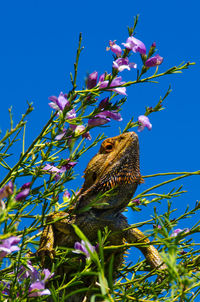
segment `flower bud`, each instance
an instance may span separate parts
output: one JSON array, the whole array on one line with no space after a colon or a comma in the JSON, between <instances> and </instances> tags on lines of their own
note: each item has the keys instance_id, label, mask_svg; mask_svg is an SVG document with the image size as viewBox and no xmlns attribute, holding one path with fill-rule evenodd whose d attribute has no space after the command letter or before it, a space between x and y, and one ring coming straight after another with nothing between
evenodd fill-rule
<instances>
[{"instance_id":1,"label":"flower bud","mask_svg":"<svg viewBox=\"0 0 200 302\"><path fill-rule=\"evenodd\" d=\"M163 57L161 57L161 56L157 54L157 55L154 56L150 58L145 62L145 66L148 67L154 67L160 65L163 61Z\"/></svg>"},{"instance_id":2,"label":"flower bud","mask_svg":"<svg viewBox=\"0 0 200 302\"><path fill-rule=\"evenodd\" d=\"M97 82L98 73L95 71L93 73L89 74L87 81L87 88L90 89L91 89L96 86Z\"/></svg>"}]
</instances>

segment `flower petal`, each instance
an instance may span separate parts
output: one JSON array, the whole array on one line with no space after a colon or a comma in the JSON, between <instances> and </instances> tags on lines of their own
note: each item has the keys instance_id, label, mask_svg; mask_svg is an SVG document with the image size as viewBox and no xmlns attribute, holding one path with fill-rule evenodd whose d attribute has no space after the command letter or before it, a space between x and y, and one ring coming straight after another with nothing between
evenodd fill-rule
<instances>
[{"instance_id":1,"label":"flower petal","mask_svg":"<svg viewBox=\"0 0 200 302\"><path fill-rule=\"evenodd\" d=\"M139 122L138 130L139 132L143 131L146 126L148 130L151 130L152 128L152 124L150 122L148 117L144 115L140 115L138 118L138 124Z\"/></svg>"},{"instance_id":2,"label":"flower petal","mask_svg":"<svg viewBox=\"0 0 200 302\"><path fill-rule=\"evenodd\" d=\"M97 85L98 72L94 71L93 73L89 74L87 81L87 88L90 89L91 89Z\"/></svg>"},{"instance_id":3,"label":"flower petal","mask_svg":"<svg viewBox=\"0 0 200 302\"><path fill-rule=\"evenodd\" d=\"M150 58L145 62L145 66L150 67L154 67L159 65L162 64L163 60L163 57L162 57L157 54L157 55L154 56Z\"/></svg>"}]
</instances>

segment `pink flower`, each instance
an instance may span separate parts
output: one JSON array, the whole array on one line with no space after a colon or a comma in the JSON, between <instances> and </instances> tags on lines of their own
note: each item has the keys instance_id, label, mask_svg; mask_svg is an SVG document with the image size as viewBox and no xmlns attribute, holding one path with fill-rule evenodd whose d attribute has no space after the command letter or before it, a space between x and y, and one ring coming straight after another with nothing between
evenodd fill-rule
<instances>
[{"instance_id":1,"label":"pink flower","mask_svg":"<svg viewBox=\"0 0 200 302\"><path fill-rule=\"evenodd\" d=\"M106 50L110 50L109 49L116 54L117 57L120 57L122 53L122 50L120 46L115 43L116 41L117 40L111 41L110 39L109 43L110 47L109 48L108 46Z\"/></svg>"},{"instance_id":2,"label":"pink flower","mask_svg":"<svg viewBox=\"0 0 200 302\"><path fill-rule=\"evenodd\" d=\"M89 132L88 131L84 133L83 133L85 130L85 126L83 125L79 125L75 127L74 130L75 135L79 135L82 134L82 138L87 138L85 139L91 140L92 138Z\"/></svg>"},{"instance_id":3,"label":"pink flower","mask_svg":"<svg viewBox=\"0 0 200 302\"><path fill-rule=\"evenodd\" d=\"M129 68L137 68L137 64L133 63L129 63L129 59L127 58L119 58L115 61L113 61L113 66L112 66L113 68L118 70L120 72L126 69L129 70L131 69Z\"/></svg>"},{"instance_id":4,"label":"pink flower","mask_svg":"<svg viewBox=\"0 0 200 302\"><path fill-rule=\"evenodd\" d=\"M46 171L50 173L50 174L54 174L55 176L55 180L57 181L61 178L61 174L62 174L66 171L66 167L64 167L58 168L50 164L46 164L44 168L43 167L43 171Z\"/></svg>"},{"instance_id":5,"label":"pink flower","mask_svg":"<svg viewBox=\"0 0 200 302\"><path fill-rule=\"evenodd\" d=\"M49 295L51 294L49 290L50 289L45 289L45 284L43 282L39 281L32 283L29 288L29 292L28 297L39 297L45 295Z\"/></svg>"},{"instance_id":6,"label":"pink flower","mask_svg":"<svg viewBox=\"0 0 200 302\"><path fill-rule=\"evenodd\" d=\"M162 57L157 54L157 55L154 56L150 58L145 62L145 66L148 67L154 67L160 65L163 61L163 57Z\"/></svg>"},{"instance_id":7,"label":"pink flower","mask_svg":"<svg viewBox=\"0 0 200 302\"><path fill-rule=\"evenodd\" d=\"M110 118L99 116L98 113L95 117L88 120L88 125L89 127L93 127L103 125L109 122L110 122Z\"/></svg>"},{"instance_id":8,"label":"pink flower","mask_svg":"<svg viewBox=\"0 0 200 302\"><path fill-rule=\"evenodd\" d=\"M107 123L112 119L119 121L122 121L122 118L120 113L114 110L106 110L108 111L103 111L96 115L95 116L95 117L88 120L88 125L89 127L93 127L103 125Z\"/></svg>"},{"instance_id":9,"label":"pink flower","mask_svg":"<svg viewBox=\"0 0 200 302\"><path fill-rule=\"evenodd\" d=\"M91 89L96 86L97 82L98 73L95 71L93 73L89 74L87 81L87 88L90 89Z\"/></svg>"},{"instance_id":10,"label":"pink flower","mask_svg":"<svg viewBox=\"0 0 200 302\"><path fill-rule=\"evenodd\" d=\"M139 122L138 130L139 132L143 131L146 126L148 130L151 130L152 128L152 124L150 122L148 117L144 115L140 115L138 118L138 124Z\"/></svg>"},{"instance_id":11,"label":"pink flower","mask_svg":"<svg viewBox=\"0 0 200 302\"><path fill-rule=\"evenodd\" d=\"M72 119L76 118L76 112L74 108L73 109L67 112L66 115L66 119Z\"/></svg>"},{"instance_id":12,"label":"pink flower","mask_svg":"<svg viewBox=\"0 0 200 302\"><path fill-rule=\"evenodd\" d=\"M134 53L139 52L141 54L146 54L146 48L143 42L139 40L132 36L131 36L127 39L126 43L122 43L125 47L126 48L133 51Z\"/></svg>"},{"instance_id":13,"label":"pink flower","mask_svg":"<svg viewBox=\"0 0 200 302\"><path fill-rule=\"evenodd\" d=\"M4 187L0 189L0 200L4 198L6 198L12 194L13 192L13 185L12 181L8 181L10 182L4 186Z\"/></svg>"},{"instance_id":14,"label":"pink flower","mask_svg":"<svg viewBox=\"0 0 200 302\"><path fill-rule=\"evenodd\" d=\"M65 107L70 105L69 101L67 99L67 95L62 93L62 91L58 97L54 96L50 96L49 99L49 100L53 102L49 103L49 106L54 109L60 111L60 110L63 111Z\"/></svg>"},{"instance_id":15,"label":"pink flower","mask_svg":"<svg viewBox=\"0 0 200 302\"><path fill-rule=\"evenodd\" d=\"M179 229L180 228L176 229L172 232L171 237L177 237L178 234L182 233L182 234L190 232L190 229L189 228Z\"/></svg>"},{"instance_id":16,"label":"pink flower","mask_svg":"<svg viewBox=\"0 0 200 302\"><path fill-rule=\"evenodd\" d=\"M94 253L94 252L96 249L96 247L92 246L90 243L83 240L82 239L80 244L80 242L75 242L74 248L76 249L73 252L78 254L81 253L85 255L89 260L90 256L90 253Z\"/></svg>"},{"instance_id":17,"label":"pink flower","mask_svg":"<svg viewBox=\"0 0 200 302\"><path fill-rule=\"evenodd\" d=\"M2 258L15 251L19 251L21 249L15 244L18 244L21 239L22 238L16 237L18 236L14 236L10 237L6 239L1 240L0 249L0 258Z\"/></svg>"},{"instance_id":18,"label":"pink flower","mask_svg":"<svg viewBox=\"0 0 200 302\"><path fill-rule=\"evenodd\" d=\"M121 82L122 78L121 77L117 77L112 80L110 84L108 80L103 80L105 79L105 75L106 74L102 75L101 76L99 79L99 86L100 88L104 88L108 87L109 89L108 90L114 91L118 93L119 94L126 95L126 87L116 87L114 86L120 86L124 84L125 84L125 82ZM110 88L111 87L115 87L115 88ZM109 83L109 87L108 85Z\"/></svg>"},{"instance_id":19,"label":"pink flower","mask_svg":"<svg viewBox=\"0 0 200 302\"><path fill-rule=\"evenodd\" d=\"M85 126L83 125L80 125L76 126L76 127L74 131L75 135L79 135L85 131Z\"/></svg>"},{"instance_id":20,"label":"pink flower","mask_svg":"<svg viewBox=\"0 0 200 302\"><path fill-rule=\"evenodd\" d=\"M137 205L140 205L141 203L140 199L136 199L132 200L132 204L133 203Z\"/></svg>"},{"instance_id":21,"label":"pink flower","mask_svg":"<svg viewBox=\"0 0 200 302\"><path fill-rule=\"evenodd\" d=\"M113 119L117 121L122 121L122 118L120 113L114 110L106 110L108 111L103 111L98 114L98 117L107 117Z\"/></svg>"},{"instance_id":22,"label":"pink flower","mask_svg":"<svg viewBox=\"0 0 200 302\"><path fill-rule=\"evenodd\" d=\"M50 164L46 164L44 168L42 169L45 171L47 171L51 173L57 173L55 174L59 173L63 173L63 170L60 169Z\"/></svg>"},{"instance_id":23,"label":"pink flower","mask_svg":"<svg viewBox=\"0 0 200 302\"><path fill-rule=\"evenodd\" d=\"M112 104L112 103L109 102L109 97L106 97L100 102L98 108L102 110L92 118L88 120L88 125L89 127L93 127L103 125L107 123L112 119L119 121L123 121L122 120L121 114L115 109L116 110L108 110L108 108L111 108ZM105 110L106 108L107 110Z\"/></svg>"},{"instance_id":24,"label":"pink flower","mask_svg":"<svg viewBox=\"0 0 200 302\"><path fill-rule=\"evenodd\" d=\"M82 134L82 138L86 138L87 140L91 140L92 138L92 137L89 132L88 130L86 133Z\"/></svg>"},{"instance_id":25,"label":"pink flower","mask_svg":"<svg viewBox=\"0 0 200 302\"><path fill-rule=\"evenodd\" d=\"M98 108L100 109L104 109L108 107L110 103L109 102L109 97L107 97L102 100L101 101L99 104Z\"/></svg>"},{"instance_id":26,"label":"pink flower","mask_svg":"<svg viewBox=\"0 0 200 302\"><path fill-rule=\"evenodd\" d=\"M44 168L43 167L43 171L46 171L50 173L55 174L56 178L56 180L60 179L60 174L64 173L65 171L70 169L74 167L77 163L78 162L71 162L69 158L66 161L68 162L65 164L60 168L58 168L50 164L46 164Z\"/></svg>"},{"instance_id":27,"label":"pink flower","mask_svg":"<svg viewBox=\"0 0 200 302\"><path fill-rule=\"evenodd\" d=\"M49 290L50 289L45 289L45 285L46 281L48 281L53 276L48 269L43 269L43 270L40 275L39 273L34 267L35 274L32 273L30 276L31 276L31 282L34 282L30 284L29 291L29 297L36 297L45 295L49 295L51 294Z\"/></svg>"},{"instance_id":28,"label":"pink flower","mask_svg":"<svg viewBox=\"0 0 200 302\"><path fill-rule=\"evenodd\" d=\"M20 201L24 199L29 195L30 191L31 182L27 182L29 183L25 183L21 188L21 192L18 193L15 198L17 201Z\"/></svg>"},{"instance_id":29,"label":"pink flower","mask_svg":"<svg viewBox=\"0 0 200 302\"><path fill-rule=\"evenodd\" d=\"M78 162L74 162L70 161L70 158L66 159L66 161L68 161L66 164L65 163L61 169L64 168L67 170L68 170L74 167L77 163Z\"/></svg>"},{"instance_id":30,"label":"pink flower","mask_svg":"<svg viewBox=\"0 0 200 302\"><path fill-rule=\"evenodd\" d=\"M70 194L68 190L66 190L63 195L63 199L66 203L67 202L70 200Z\"/></svg>"},{"instance_id":31,"label":"pink flower","mask_svg":"<svg viewBox=\"0 0 200 302\"><path fill-rule=\"evenodd\" d=\"M61 140L65 135L67 131L67 129L63 128L62 132L57 135L56 134L55 140Z\"/></svg>"},{"instance_id":32,"label":"pink flower","mask_svg":"<svg viewBox=\"0 0 200 302\"><path fill-rule=\"evenodd\" d=\"M49 270L44 268L42 272L38 271L35 267L33 267L30 260L28 260L26 266L26 267L22 265L20 266L17 272L17 282L21 283L23 280L27 279L26 281L26 285L28 289L28 297L37 297L45 295L49 295L51 294L49 290L45 288L45 283L55 274L51 274ZM6 282L2 281L4 285L3 293L7 295L10 295L10 282Z\"/></svg>"}]
</instances>

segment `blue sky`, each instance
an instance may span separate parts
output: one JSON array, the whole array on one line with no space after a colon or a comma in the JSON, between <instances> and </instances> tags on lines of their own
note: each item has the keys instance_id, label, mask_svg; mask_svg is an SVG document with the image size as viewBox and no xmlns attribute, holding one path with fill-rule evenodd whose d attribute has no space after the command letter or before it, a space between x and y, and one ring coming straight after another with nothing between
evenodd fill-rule
<instances>
[{"instance_id":1,"label":"blue sky","mask_svg":"<svg viewBox=\"0 0 200 302\"><path fill-rule=\"evenodd\" d=\"M152 132L146 130L139 135L141 154L141 171L143 175L161 172L178 171L195 171L199 169L199 114L200 110L199 93L199 49L200 43L198 38L199 24L199 10L197 1L180 1L166 1L127 1L123 3L119 1L57 1L1 1L0 8L1 43L0 53L1 113L0 128L4 131L8 128L9 119L7 108L13 106L14 119L15 123L26 109L26 101L34 102L35 111L31 115L27 129L26 148L30 144L50 116L51 110L48 104L48 96L69 91L71 87L69 75L73 68L79 33L82 32L84 49L80 61L78 79L78 84L82 87L86 73L96 70L100 73L111 70L112 60L111 53L105 51L109 41L116 39L118 43L125 42L127 35L127 26L133 24L133 18L136 14L140 14L136 37L144 42L148 48L156 40L158 52L165 59L159 70L165 70L184 61L195 61L196 65L187 70L183 74L171 75L161 79L159 84L146 84L127 88L128 100L122 111L123 122L112 122L109 128L104 129L107 136L113 136L119 134L119 127L123 128L133 115L136 121L138 115L145 113L145 106L154 106L171 85L173 91L167 99L165 104L166 110L159 113L152 114L150 118L153 125ZM195 176L176 184L177 189L179 185L184 184L184 189L188 191L183 198L174 199L174 207L178 208L180 214L188 204L192 207L199 198L199 177ZM129 213L129 219L132 223L148 219L153 212L153 207L142 208L140 213ZM97 152L98 147L87 154L79 164L77 170L80 174L73 188L82 184L81 175L86 166L86 162ZM135 80L136 70L122 72L122 78ZM156 183L157 179L148 180L139 188L138 192ZM166 209L166 201L158 207L160 213ZM175 185L171 185L162 191L168 192ZM136 64L141 60L137 53L135 57ZM98 130L94 129L90 132L94 137ZM190 220L191 226L194 221Z\"/></svg>"}]
</instances>

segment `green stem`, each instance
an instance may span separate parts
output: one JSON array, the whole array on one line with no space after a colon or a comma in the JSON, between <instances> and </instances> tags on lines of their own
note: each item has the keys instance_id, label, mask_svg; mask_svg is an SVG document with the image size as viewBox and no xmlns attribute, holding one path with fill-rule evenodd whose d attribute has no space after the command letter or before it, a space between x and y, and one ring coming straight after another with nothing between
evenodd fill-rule
<instances>
[{"instance_id":1,"label":"green stem","mask_svg":"<svg viewBox=\"0 0 200 302\"><path fill-rule=\"evenodd\" d=\"M185 174L175 178L165 181L157 185L153 186L139 194L135 197L133 198L136 199L142 196L148 192L153 190L159 187L172 182L175 181L179 180L186 177L194 175L200 175L200 171L195 171L197 172L186 172ZM163 173L164 176L165 175L170 175L170 172L169 174L167 173ZM176 172L180 174L181 173L182 175L182 172ZM159 176L157 175L159 174L155 175L155 176ZM160 173L161 174L162 176L162 173Z\"/></svg>"},{"instance_id":2,"label":"green stem","mask_svg":"<svg viewBox=\"0 0 200 302\"><path fill-rule=\"evenodd\" d=\"M56 115L57 113L56 111L54 114L49 120L43 128L41 132L32 143L27 150L21 157L19 160L9 172L0 184L0 188L10 179L14 171L16 171L20 165L21 165L24 160L28 155L32 149L33 147L34 149L35 145L40 138L44 133L49 126L49 125L52 121Z\"/></svg>"}]
</instances>

